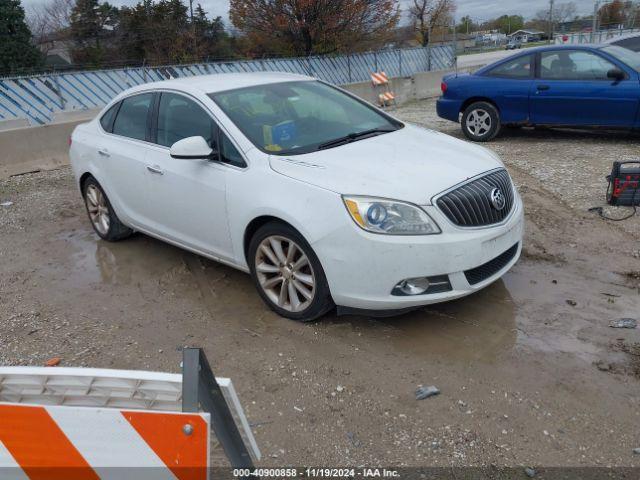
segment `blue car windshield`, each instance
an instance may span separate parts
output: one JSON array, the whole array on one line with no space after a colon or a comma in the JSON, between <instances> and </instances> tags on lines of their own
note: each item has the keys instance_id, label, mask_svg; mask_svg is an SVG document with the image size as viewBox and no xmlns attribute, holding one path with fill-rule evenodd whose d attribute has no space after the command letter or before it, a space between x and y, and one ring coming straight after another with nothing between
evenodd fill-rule
<instances>
[{"instance_id":1,"label":"blue car windshield","mask_svg":"<svg viewBox=\"0 0 640 480\"><path fill-rule=\"evenodd\" d=\"M264 152L276 155L290 155L303 154L396 130L402 127L401 123L376 110L364 102L348 95L333 87L317 81L293 81L259 85L209 94L209 95L231 120L255 146Z\"/></svg>"},{"instance_id":2,"label":"blue car windshield","mask_svg":"<svg viewBox=\"0 0 640 480\"><path fill-rule=\"evenodd\" d=\"M617 46L609 46L602 48L602 52L603 51L611 55L635 70L640 72L640 54L625 48Z\"/></svg>"}]
</instances>

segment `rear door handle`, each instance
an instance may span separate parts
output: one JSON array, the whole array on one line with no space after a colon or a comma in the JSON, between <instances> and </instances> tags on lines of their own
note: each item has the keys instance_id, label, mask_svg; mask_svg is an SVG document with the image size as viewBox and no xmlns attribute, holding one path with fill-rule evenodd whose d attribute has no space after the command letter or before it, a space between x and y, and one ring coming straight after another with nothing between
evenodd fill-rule
<instances>
[{"instance_id":1,"label":"rear door handle","mask_svg":"<svg viewBox=\"0 0 640 480\"><path fill-rule=\"evenodd\" d=\"M150 172L156 174L162 175L165 173L164 172L159 166L155 165L146 165L146 169Z\"/></svg>"},{"instance_id":2,"label":"rear door handle","mask_svg":"<svg viewBox=\"0 0 640 480\"><path fill-rule=\"evenodd\" d=\"M550 90L550 86L548 85L538 85L537 88L538 91L543 91Z\"/></svg>"},{"instance_id":3,"label":"rear door handle","mask_svg":"<svg viewBox=\"0 0 640 480\"><path fill-rule=\"evenodd\" d=\"M110 157L110 154L107 149L98 149L98 154L104 157Z\"/></svg>"}]
</instances>

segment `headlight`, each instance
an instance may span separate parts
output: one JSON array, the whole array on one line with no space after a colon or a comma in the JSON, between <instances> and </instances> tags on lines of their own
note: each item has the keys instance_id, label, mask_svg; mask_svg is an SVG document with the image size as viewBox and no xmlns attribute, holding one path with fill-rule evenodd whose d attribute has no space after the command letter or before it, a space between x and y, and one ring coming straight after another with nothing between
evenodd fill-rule
<instances>
[{"instance_id":1,"label":"headlight","mask_svg":"<svg viewBox=\"0 0 640 480\"><path fill-rule=\"evenodd\" d=\"M348 211L354 221L363 229L373 233L397 235L427 235L440 233L440 229L424 210L414 205L404 202L371 197L353 196L344 196L343 200Z\"/></svg>"}]
</instances>

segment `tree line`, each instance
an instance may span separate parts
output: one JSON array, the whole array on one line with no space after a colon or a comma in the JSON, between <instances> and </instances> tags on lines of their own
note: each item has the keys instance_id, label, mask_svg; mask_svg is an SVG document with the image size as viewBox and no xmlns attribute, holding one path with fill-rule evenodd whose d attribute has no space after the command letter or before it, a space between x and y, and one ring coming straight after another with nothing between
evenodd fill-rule
<instances>
[{"instance_id":1,"label":"tree line","mask_svg":"<svg viewBox=\"0 0 640 480\"><path fill-rule=\"evenodd\" d=\"M46 0L32 9L28 19L19 0L0 0L0 73L9 73L41 66L48 46L63 43L70 51L73 63L85 67L100 67L118 64L165 64L186 63L199 60L323 54L379 48L393 40L400 14L398 0L232 0L229 13L232 25L226 26L221 17L211 17L200 4L181 0L140 0L134 5L117 7L105 0ZM453 0L424 0L432 3L449 2Z\"/></svg>"},{"instance_id":2,"label":"tree line","mask_svg":"<svg viewBox=\"0 0 640 480\"><path fill-rule=\"evenodd\" d=\"M533 19L525 20L521 15L504 15L480 23L465 15L454 28L455 0L412 0L402 2L402 12L400 0L230 0L229 25L225 25L221 17L211 17L200 4L186 0L140 0L134 5L116 7L107 0L45 0L32 9L27 19L20 0L0 0L0 74L11 74L42 66L48 46L63 42L70 52L72 63L79 67L104 67L127 64L171 64L222 59L255 58L274 56L302 56L353 52L410 45L426 45L434 38L445 38L447 34L494 30L508 34L525 27L546 30L550 23L556 24L577 18L575 2L556 3L553 13L542 9ZM636 13L630 1L614 0L601 6L599 16L602 22L623 20Z\"/></svg>"}]
</instances>

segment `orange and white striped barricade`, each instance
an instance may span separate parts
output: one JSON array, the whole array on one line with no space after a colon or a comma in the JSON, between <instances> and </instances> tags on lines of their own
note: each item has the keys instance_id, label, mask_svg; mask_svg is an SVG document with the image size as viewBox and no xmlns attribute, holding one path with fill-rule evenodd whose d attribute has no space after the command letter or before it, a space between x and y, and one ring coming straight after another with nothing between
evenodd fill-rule
<instances>
[{"instance_id":1,"label":"orange and white striped barricade","mask_svg":"<svg viewBox=\"0 0 640 480\"><path fill-rule=\"evenodd\" d=\"M371 75L372 83L374 91L377 95L379 105L383 107L393 104L395 104L395 95L390 89L390 84L389 79L386 73L383 71L381 72L372 72Z\"/></svg>"},{"instance_id":2,"label":"orange and white striped barricade","mask_svg":"<svg viewBox=\"0 0 640 480\"><path fill-rule=\"evenodd\" d=\"M375 86L384 86L388 85L389 81L387 74L383 71L381 72L372 72L371 74L372 84Z\"/></svg>"},{"instance_id":3,"label":"orange and white striped barricade","mask_svg":"<svg viewBox=\"0 0 640 480\"><path fill-rule=\"evenodd\" d=\"M379 102L381 106L385 106L393 104L395 101L395 95L391 92L385 92L380 94L379 95Z\"/></svg>"},{"instance_id":4,"label":"orange and white striped barricade","mask_svg":"<svg viewBox=\"0 0 640 480\"><path fill-rule=\"evenodd\" d=\"M0 405L0 479L10 478L36 480L116 480L129 479L204 480L208 479L210 415L173 412L141 411L106 408L29 405L5 403Z\"/></svg>"},{"instance_id":5,"label":"orange and white striped barricade","mask_svg":"<svg viewBox=\"0 0 640 480\"><path fill-rule=\"evenodd\" d=\"M79 368L15 367L0 367L0 479L33 480L119 479L143 480L150 479L207 480L208 474L212 417L227 425L217 425L216 436L229 436L223 428L236 434L240 452L246 452L247 460L237 454L242 462L232 462L232 466L252 466L251 460L260 459L260 453L231 381L211 375L224 405L217 403L214 412L183 412L183 374ZM218 437L227 454L235 447Z\"/></svg>"}]
</instances>

